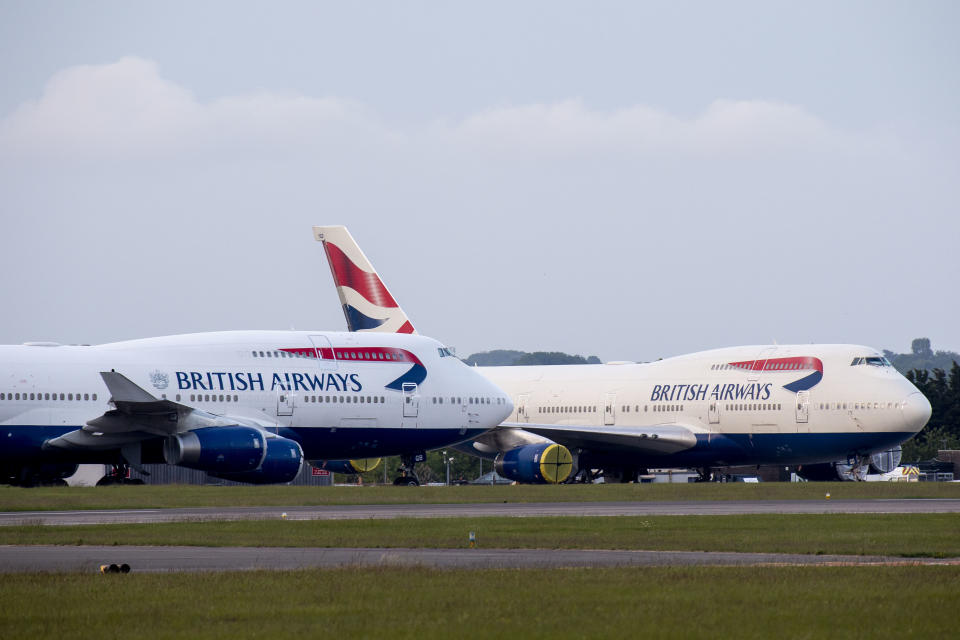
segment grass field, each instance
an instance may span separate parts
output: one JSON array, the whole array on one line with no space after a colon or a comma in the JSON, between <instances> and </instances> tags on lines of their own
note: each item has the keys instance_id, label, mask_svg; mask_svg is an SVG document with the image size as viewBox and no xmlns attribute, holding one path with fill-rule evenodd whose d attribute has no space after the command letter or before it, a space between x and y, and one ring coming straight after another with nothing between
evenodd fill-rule
<instances>
[{"instance_id":1,"label":"grass field","mask_svg":"<svg viewBox=\"0 0 960 640\"><path fill-rule=\"evenodd\" d=\"M0 638L220 638L257 637L284 638L320 634L326 637L456 638L461 639L514 636L523 638L670 637L711 638L847 638L942 637L956 626L957 586L960 582L960 567L904 567L666 568L610 569L438 571L425 569L359 568L325 571L100 575L76 574L7 575L0 583Z\"/></svg>"},{"instance_id":2,"label":"grass field","mask_svg":"<svg viewBox=\"0 0 960 640\"><path fill-rule=\"evenodd\" d=\"M741 515L620 517L468 518L375 520L205 522L79 526L34 526L0 527L0 544L251 546L367 547L457 548L467 546L469 531L475 531L480 546L487 548L562 548L595 549L685 550L831 554L886 555L908 557L960 557L960 517L955 514L912 514L907 516L884 514L807 514L799 515Z\"/></svg>"},{"instance_id":3,"label":"grass field","mask_svg":"<svg viewBox=\"0 0 960 640\"><path fill-rule=\"evenodd\" d=\"M257 486L196 486L192 485L34 488L0 487L0 511L143 508L225 506L308 506L330 504L463 503L507 502L671 501L682 500L822 500L828 491L834 499L894 498L960 498L960 483L851 483L785 483L625 484L538 486L532 485L496 486L424 487L413 488L386 486L351 487Z\"/></svg>"}]
</instances>

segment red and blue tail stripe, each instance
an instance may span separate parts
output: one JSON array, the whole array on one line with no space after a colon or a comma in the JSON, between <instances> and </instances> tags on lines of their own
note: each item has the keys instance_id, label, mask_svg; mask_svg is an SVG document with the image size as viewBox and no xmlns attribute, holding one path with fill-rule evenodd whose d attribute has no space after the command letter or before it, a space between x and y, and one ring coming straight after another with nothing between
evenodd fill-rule
<instances>
[{"instance_id":1,"label":"red and blue tail stripe","mask_svg":"<svg viewBox=\"0 0 960 640\"><path fill-rule=\"evenodd\" d=\"M373 306L399 311L399 306L376 273L366 271L357 266L339 247L331 242L324 242L324 247L333 275L336 287L347 287L355 291ZM348 303L343 304L349 331L358 331L374 329L384 324L388 319L371 318ZM396 333L414 333L414 328L408 320L398 329Z\"/></svg>"}]
</instances>

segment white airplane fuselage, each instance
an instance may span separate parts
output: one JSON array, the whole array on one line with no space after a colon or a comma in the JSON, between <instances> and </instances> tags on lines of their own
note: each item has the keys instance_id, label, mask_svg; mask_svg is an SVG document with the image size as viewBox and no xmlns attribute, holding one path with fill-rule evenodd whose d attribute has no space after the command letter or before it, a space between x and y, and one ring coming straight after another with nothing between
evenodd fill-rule
<instances>
[{"instance_id":1,"label":"white airplane fuselage","mask_svg":"<svg viewBox=\"0 0 960 640\"><path fill-rule=\"evenodd\" d=\"M930 416L930 405L924 396L873 349L854 345L786 345L782 346L744 346L705 351L644 364L477 367L480 372L510 395L516 408L506 422L516 427L481 436L471 452L495 456L497 451L548 439L523 430L523 424L570 426L571 432L559 432L555 440L575 450L578 426L638 428L675 425L695 434L696 444L668 454L594 443L581 453L580 467L691 467L828 462L889 449L910 438L925 425Z\"/></svg>"},{"instance_id":2,"label":"white airplane fuselage","mask_svg":"<svg viewBox=\"0 0 960 640\"><path fill-rule=\"evenodd\" d=\"M306 460L376 457L429 450L477 436L505 419L512 407L509 398L487 380L452 356L435 340L417 335L290 331L230 331L151 338L91 346L72 346L37 344L0 346L0 466L54 462L107 462L117 451L109 442L116 434L98 432L87 424L111 410L111 394L99 372L117 372L158 399L168 400L216 416L297 441ZM143 440L143 463L163 462L161 437ZM87 426L82 446L44 444Z\"/></svg>"}]
</instances>

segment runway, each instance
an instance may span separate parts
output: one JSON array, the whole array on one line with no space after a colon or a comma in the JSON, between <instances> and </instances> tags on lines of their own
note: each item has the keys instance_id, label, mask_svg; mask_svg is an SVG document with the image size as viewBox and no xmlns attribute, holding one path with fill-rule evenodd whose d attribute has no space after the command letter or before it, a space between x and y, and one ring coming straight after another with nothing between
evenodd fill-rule
<instances>
[{"instance_id":1,"label":"runway","mask_svg":"<svg viewBox=\"0 0 960 640\"><path fill-rule=\"evenodd\" d=\"M959 565L960 558L944 559L833 555L812 555L761 553L522 549L417 549L230 547L137 546L39 546L0 546L0 573L47 572L97 572L102 564L129 564L134 572L207 571L326 569L342 567L423 567L441 569L481 569L674 566L780 566L803 565L836 566L859 565Z\"/></svg>"},{"instance_id":2,"label":"runway","mask_svg":"<svg viewBox=\"0 0 960 640\"><path fill-rule=\"evenodd\" d=\"M825 500L627 502L422 504L264 507L225 507L107 510L0 512L0 526L29 525L78 525L278 519L285 513L288 520L387 519L396 518L589 516L713 515L866 513L885 514L941 513L960 513L960 499L905 499Z\"/></svg>"}]
</instances>

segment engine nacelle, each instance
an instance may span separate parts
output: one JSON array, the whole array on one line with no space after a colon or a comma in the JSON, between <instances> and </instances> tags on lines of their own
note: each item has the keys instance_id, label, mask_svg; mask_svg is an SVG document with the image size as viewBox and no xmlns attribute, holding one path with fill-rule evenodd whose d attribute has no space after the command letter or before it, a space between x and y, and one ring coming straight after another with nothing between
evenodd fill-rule
<instances>
[{"instance_id":1,"label":"engine nacelle","mask_svg":"<svg viewBox=\"0 0 960 640\"><path fill-rule=\"evenodd\" d=\"M171 436L164 442L163 453L167 463L209 472L232 473L251 471L260 467L266 455L266 439L262 431L254 428L241 426L209 427Z\"/></svg>"},{"instance_id":2,"label":"engine nacelle","mask_svg":"<svg viewBox=\"0 0 960 640\"><path fill-rule=\"evenodd\" d=\"M310 461L310 464L314 467L332 472L344 474L362 474L373 470L377 468L381 462L381 458L366 458L368 459L348 460L338 460Z\"/></svg>"},{"instance_id":3,"label":"engine nacelle","mask_svg":"<svg viewBox=\"0 0 960 640\"><path fill-rule=\"evenodd\" d=\"M498 454L494 463L496 472L503 477L522 483L542 484L546 483L555 484L564 482L570 475L573 465L572 455L565 446L554 443L547 444L534 444L522 446Z\"/></svg>"},{"instance_id":4,"label":"engine nacelle","mask_svg":"<svg viewBox=\"0 0 960 640\"><path fill-rule=\"evenodd\" d=\"M872 470L876 473L883 474L890 473L899 466L902 460L902 446L898 446L889 450L876 453L870 456L870 465Z\"/></svg>"},{"instance_id":5,"label":"engine nacelle","mask_svg":"<svg viewBox=\"0 0 960 640\"><path fill-rule=\"evenodd\" d=\"M294 480L299 473L304 461L301 447L296 441L285 438L277 437L266 439L266 454L261 465L254 470L236 473L212 472L208 475L233 481L257 484L267 484L288 483Z\"/></svg>"}]
</instances>

